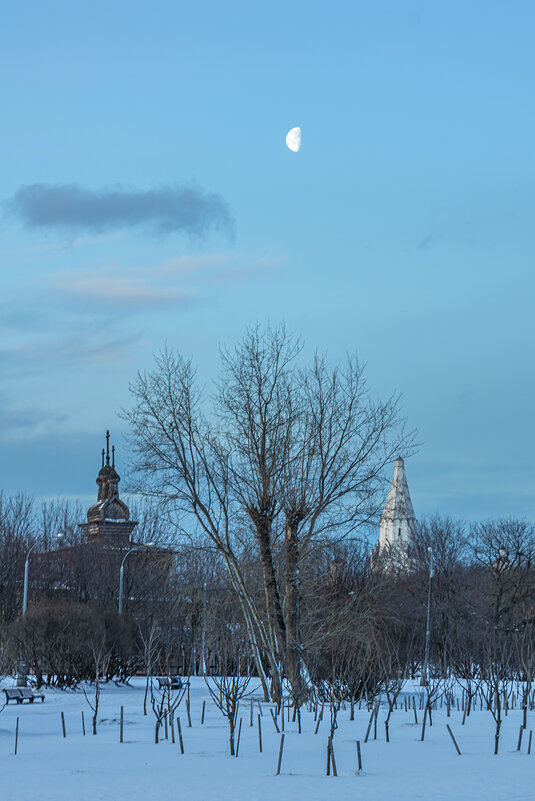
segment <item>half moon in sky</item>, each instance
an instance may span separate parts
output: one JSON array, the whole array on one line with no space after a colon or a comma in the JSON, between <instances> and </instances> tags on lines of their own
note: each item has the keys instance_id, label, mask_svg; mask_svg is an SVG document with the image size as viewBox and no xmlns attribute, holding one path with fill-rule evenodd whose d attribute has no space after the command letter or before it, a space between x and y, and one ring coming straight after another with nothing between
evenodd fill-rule
<instances>
[{"instance_id":1,"label":"half moon in sky","mask_svg":"<svg viewBox=\"0 0 535 801\"><path fill-rule=\"evenodd\" d=\"M301 146L301 127L294 127L287 133L286 138L286 144L289 149L294 152L298 152Z\"/></svg>"}]
</instances>

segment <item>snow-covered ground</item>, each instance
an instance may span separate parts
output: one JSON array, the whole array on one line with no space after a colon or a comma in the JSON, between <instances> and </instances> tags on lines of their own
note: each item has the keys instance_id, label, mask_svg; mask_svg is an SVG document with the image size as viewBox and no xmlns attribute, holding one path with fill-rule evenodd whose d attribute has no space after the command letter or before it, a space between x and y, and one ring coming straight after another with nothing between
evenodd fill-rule
<instances>
[{"instance_id":1,"label":"snow-covered ground","mask_svg":"<svg viewBox=\"0 0 535 801\"><path fill-rule=\"evenodd\" d=\"M254 726L250 727L249 701L242 701L240 712L243 722L238 759L228 755L228 724L212 703L202 678L191 679L191 729L188 725L184 701L179 709L184 739L185 755L170 739L154 744L154 718L151 710L143 717L143 679L133 679L130 686L103 686L97 737L89 733L91 712L81 691L46 691L46 702L20 705L11 703L0 713L0 798L5 801L175 801L180 798L189 801L287 801L300 798L304 801L414 799L461 801L530 801L535 798L535 737L531 755L526 754L530 727L535 729L535 713L531 713L520 754L517 749L521 710L510 711L503 725L499 757L493 756L493 719L488 711L473 711L462 727L462 713L454 710L448 720L445 707L433 713L433 727L427 727L424 742L420 742L422 713L418 711L419 725L414 724L414 711L405 712L402 706L392 713L389 744L385 742L383 707L379 713L377 739L363 743L370 714L363 708L351 723L348 709L339 712L339 726L334 739L338 778L325 776L328 727L327 708L317 736L312 712L302 714L302 734L297 733L297 723L286 723L281 775L275 776L280 739L273 724L267 704L262 704L263 751L259 754L255 700ZM362 742L363 772L357 775L356 739ZM445 726L449 722L463 754L458 756ZM120 705L124 706L124 744L119 742ZM19 716L18 755L14 755L15 727ZM200 722L203 699L207 702L204 726ZM82 736L81 715L84 710L87 736ZM67 737L62 736L61 711L65 717ZM419 687L407 687L407 694L419 692ZM5 679L1 686L13 686L13 679Z\"/></svg>"}]
</instances>

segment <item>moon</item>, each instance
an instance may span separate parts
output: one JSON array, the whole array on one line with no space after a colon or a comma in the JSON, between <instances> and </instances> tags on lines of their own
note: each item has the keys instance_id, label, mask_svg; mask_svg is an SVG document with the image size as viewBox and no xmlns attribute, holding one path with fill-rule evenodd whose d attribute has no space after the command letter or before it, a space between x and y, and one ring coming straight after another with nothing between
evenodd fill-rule
<instances>
[{"instance_id":1,"label":"moon","mask_svg":"<svg viewBox=\"0 0 535 801\"><path fill-rule=\"evenodd\" d=\"M286 138L286 144L289 149L294 152L299 152L301 145L301 127L294 127L287 133Z\"/></svg>"}]
</instances>

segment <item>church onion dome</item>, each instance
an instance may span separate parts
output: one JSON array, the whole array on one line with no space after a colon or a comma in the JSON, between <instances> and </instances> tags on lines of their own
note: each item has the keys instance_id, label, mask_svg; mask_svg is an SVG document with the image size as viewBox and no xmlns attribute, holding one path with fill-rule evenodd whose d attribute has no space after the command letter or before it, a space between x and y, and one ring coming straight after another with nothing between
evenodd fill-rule
<instances>
[{"instance_id":1,"label":"church onion dome","mask_svg":"<svg viewBox=\"0 0 535 801\"><path fill-rule=\"evenodd\" d=\"M109 430L106 434L106 451L102 449L102 466L96 480L98 487L97 502L90 507L87 513L88 523L108 520L115 521L128 521L130 516L128 507L119 497L118 484L121 479L115 469L115 446L111 449L112 455L110 464Z\"/></svg>"}]
</instances>

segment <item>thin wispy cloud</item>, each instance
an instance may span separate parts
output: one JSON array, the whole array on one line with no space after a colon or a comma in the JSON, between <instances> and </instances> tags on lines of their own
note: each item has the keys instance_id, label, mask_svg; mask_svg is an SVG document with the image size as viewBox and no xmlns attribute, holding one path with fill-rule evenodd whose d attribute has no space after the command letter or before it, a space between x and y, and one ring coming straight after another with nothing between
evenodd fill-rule
<instances>
[{"instance_id":1,"label":"thin wispy cloud","mask_svg":"<svg viewBox=\"0 0 535 801\"><path fill-rule=\"evenodd\" d=\"M184 276L194 274L198 274L206 271L210 272L232 262L232 260L237 258L236 254L228 252L221 252L219 253L191 254L187 254L158 263L147 268L156 275L165 276Z\"/></svg>"},{"instance_id":2,"label":"thin wispy cloud","mask_svg":"<svg viewBox=\"0 0 535 801\"><path fill-rule=\"evenodd\" d=\"M48 431L55 430L68 421L69 417L65 414L60 414L33 406L29 407L21 407L13 405L5 396L0 396L0 441L31 439Z\"/></svg>"},{"instance_id":3,"label":"thin wispy cloud","mask_svg":"<svg viewBox=\"0 0 535 801\"><path fill-rule=\"evenodd\" d=\"M195 237L204 238L213 231L220 231L232 237L234 233L235 222L226 202L220 195L208 192L195 185L185 186L170 184L147 190L126 189L121 186L92 190L76 184L51 184L38 183L20 187L13 197L5 203L6 212L18 218L27 228L60 229L98 233L123 228L137 228L161 234L183 233Z\"/></svg>"},{"instance_id":4,"label":"thin wispy cloud","mask_svg":"<svg viewBox=\"0 0 535 801\"><path fill-rule=\"evenodd\" d=\"M57 273L51 278L52 287L62 294L74 299L80 299L89 304L97 304L103 307L111 307L124 310L148 309L165 306L184 304L191 300L194 294L193 290L176 287L155 286L148 281L145 275L110 274L108 270L89 271L73 271Z\"/></svg>"},{"instance_id":5,"label":"thin wispy cloud","mask_svg":"<svg viewBox=\"0 0 535 801\"><path fill-rule=\"evenodd\" d=\"M84 236L76 237L52 243L37 245L26 249L27 252L43 252L67 250L74 247L82 245L92 245L117 240L124 236L126 232L120 231L116 231L112 233L88 236Z\"/></svg>"},{"instance_id":6,"label":"thin wispy cloud","mask_svg":"<svg viewBox=\"0 0 535 801\"><path fill-rule=\"evenodd\" d=\"M282 267L287 259L284 255L253 257L247 255L228 252L206 254L187 254L177 258L168 260L148 268L154 275L165 276L194 276L204 282L214 282L218 283L241 279L245 280L265 272Z\"/></svg>"},{"instance_id":7,"label":"thin wispy cloud","mask_svg":"<svg viewBox=\"0 0 535 801\"><path fill-rule=\"evenodd\" d=\"M201 302L211 285L235 283L250 280L256 276L281 266L285 262L283 257L250 258L229 253L189 254L159 263L141 267L130 267L114 264L91 269L79 269L57 272L46 278L46 287L63 300L66 298L90 309L108 314L111 308L118 312L130 312L149 311L159 308L189 305L194 302Z\"/></svg>"},{"instance_id":8,"label":"thin wispy cloud","mask_svg":"<svg viewBox=\"0 0 535 801\"><path fill-rule=\"evenodd\" d=\"M286 260L284 256L276 257L263 257L248 261L241 264L229 265L212 276L211 280L215 283L229 284L238 283L256 276L282 267Z\"/></svg>"},{"instance_id":9,"label":"thin wispy cloud","mask_svg":"<svg viewBox=\"0 0 535 801\"><path fill-rule=\"evenodd\" d=\"M162 321L172 324L178 314L188 314L196 306L219 302L222 284L229 286L256 280L271 270L280 268L286 259L282 256L270 255L259 257L248 254L222 251L213 253L187 254L153 263L138 265L108 262L59 270L42 276L39 280L25 281L0 304L0 370L6 381L37 375L45 371L61 372L93 367L110 369L139 357L140 349L157 346L155 335L160 335Z\"/></svg>"},{"instance_id":10,"label":"thin wispy cloud","mask_svg":"<svg viewBox=\"0 0 535 801\"><path fill-rule=\"evenodd\" d=\"M21 332L18 338L0 346L0 370L5 378L17 378L32 376L58 368L71 370L83 368L89 364L111 366L127 362L133 349L143 344L143 335L141 331L130 329L126 331L117 326L117 322L112 317L103 325L102 320L85 322L78 317L76 328L65 324L55 330L50 320L50 329L38 336L28 336Z\"/></svg>"}]
</instances>

